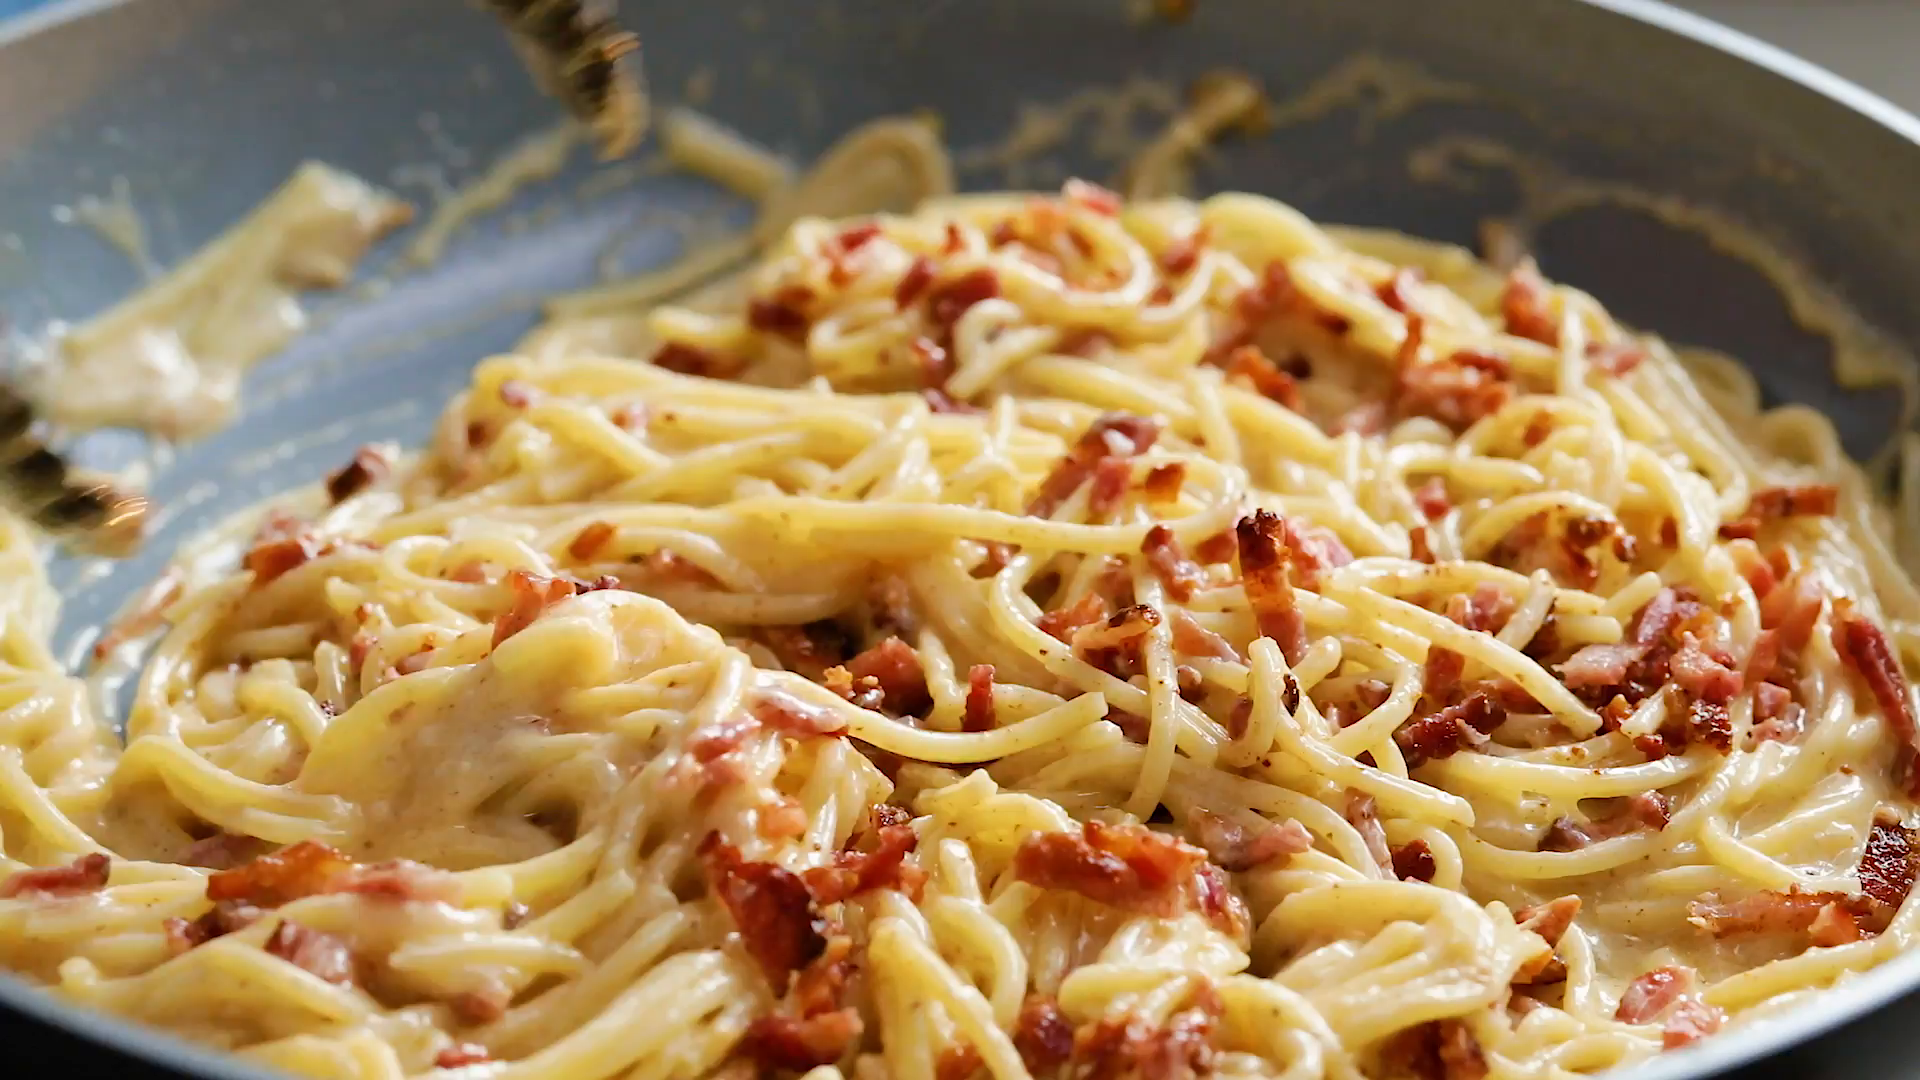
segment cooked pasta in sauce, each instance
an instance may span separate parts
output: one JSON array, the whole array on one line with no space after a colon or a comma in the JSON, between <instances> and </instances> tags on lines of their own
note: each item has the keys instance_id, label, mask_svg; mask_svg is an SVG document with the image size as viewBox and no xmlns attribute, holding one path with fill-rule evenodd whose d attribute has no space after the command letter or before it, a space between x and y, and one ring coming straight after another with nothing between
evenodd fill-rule
<instances>
[{"instance_id":1,"label":"cooked pasta in sauce","mask_svg":"<svg viewBox=\"0 0 1920 1080\"><path fill-rule=\"evenodd\" d=\"M1904 949L1912 938L1914 707L1904 668L1920 606L1830 425L1804 409L1758 413L1750 379L1727 367L1697 384L1669 349L1526 265L1500 274L1453 247L1318 225L1256 195L1131 200L1075 182L1058 195L938 196L905 213L792 220L745 279L711 304L549 328L533 348L483 361L417 459L366 450L325 486L266 512L234 566L183 575L119 744L43 644L54 603L23 528L9 523L0 722L0 960L73 1000L313 1076L690 1077L1534 1077L1594 1073L1760 1019Z\"/></svg>"}]
</instances>

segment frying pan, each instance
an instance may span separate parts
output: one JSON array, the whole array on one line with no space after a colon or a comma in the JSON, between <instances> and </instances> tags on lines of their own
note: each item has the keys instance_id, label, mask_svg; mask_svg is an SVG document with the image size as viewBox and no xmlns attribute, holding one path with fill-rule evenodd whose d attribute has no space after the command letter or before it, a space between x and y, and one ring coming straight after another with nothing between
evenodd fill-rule
<instances>
[{"instance_id":1,"label":"frying pan","mask_svg":"<svg viewBox=\"0 0 1920 1080\"><path fill-rule=\"evenodd\" d=\"M1408 157L1440 135L1480 136L1589 180L1672 196L1734 218L1796 261L1902 348L1920 354L1920 237L1911 193L1920 190L1920 122L1835 76L1714 24L1642 0L1204 0L1186 24L1145 24L1120 0L823 0L819 3L628 3L624 15L644 32L651 78L671 98L704 66L718 75L705 110L802 161L859 120L925 105L942 111L951 143L982 144L1006 132L1018 105L1137 76L1183 82L1216 66L1251 70L1284 99L1360 52L1414 64L1430 76L1475 90L1399 111L1362 100L1220 148L1200 170L1202 186L1270 192L1321 220L1385 226L1469 244L1481 219L1513 208L1522 179L1497 167L1446 184L1413 174ZM19 335L100 310L142 283L142 272L96 234L57 221L52 208L123 182L159 263L176 261L242 215L305 158L319 158L418 198L465 178L553 119L491 21L454 0L336 0L303 4L213 0L65 0L0 30L0 317ZM366 440L420 441L475 359L506 348L534 323L539 296L591 283L609 263L630 271L671 258L681 241L660 211L746 220L749 209L715 187L673 174L588 184L585 159L455 237L444 258L422 268L403 264L404 233L374 252L364 268L384 285L313 300L313 329L249 378L244 416L224 432L177 450L152 483L172 513L143 557L110 567L60 561L53 570L67 602L56 645L78 657L96 628L195 528L332 468ZM1894 394L1836 386L1826 340L1798 326L1767 277L1701 232L1605 201L1550 221L1536 239L1548 272L1594 291L1627 321L1745 358L1772 399L1806 402L1836 416L1852 452L1872 454L1898 420ZM1920 956L1902 957L1793 1012L1637 1069L1634 1077L1895 1077L1918 1072ZM134 1077L260 1075L193 1047L89 1015L0 977L0 1045L21 1075L64 1070ZM80 444L85 460L112 468L147 456L138 438L106 431ZM1101 176L1110 166L1079 145L1049 167Z\"/></svg>"}]
</instances>

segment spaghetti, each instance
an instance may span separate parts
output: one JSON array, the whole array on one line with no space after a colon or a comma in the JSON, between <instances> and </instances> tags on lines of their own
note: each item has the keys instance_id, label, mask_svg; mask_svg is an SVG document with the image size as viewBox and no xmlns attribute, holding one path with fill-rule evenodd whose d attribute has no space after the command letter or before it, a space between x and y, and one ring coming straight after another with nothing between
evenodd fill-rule
<instances>
[{"instance_id":1,"label":"spaghetti","mask_svg":"<svg viewBox=\"0 0 1920 1080\"><path fill-rule=\"evenodd\" d=\"M1729 367L1697 382L1662 342L1627 332L1589 296L1433 243L1318 227L1279 202L1243 194L1133 201L1075 182L1059 196L938 196L909 213L794 221L728 300L651 311L642 358L581 352L606 326L549 329L537 353L485 360L417 461L366 451L327 485L259 520L236 569L189 577L145 668L121 749L42 644L54 599L11 523L0 708L1 960L67 997L303 1074L374 1079L451 1069L509 1078L1098 1076L1533 1077L1596 1073L1788 1006L1912 942L1914 705L1904 672L1920 604L1829 424L1802 408L1759 413L1749 378Z\"/></svg>"}]
</instances>

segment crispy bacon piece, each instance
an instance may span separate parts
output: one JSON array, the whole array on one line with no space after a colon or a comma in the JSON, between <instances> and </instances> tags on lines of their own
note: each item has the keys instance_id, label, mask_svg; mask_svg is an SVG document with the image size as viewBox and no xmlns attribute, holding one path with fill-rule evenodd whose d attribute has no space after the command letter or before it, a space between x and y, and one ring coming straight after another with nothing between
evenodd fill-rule
<instances>
[{"instance_id":1,"label":"crispy bacon piece","mask_svg":"<svg viewBox=\"0 0 1920 1080\"><path fill-rule=\"evenodd\" d=\"M1428 478L1420 487L1413 490L1412 495L1416 507L1429 522L1443 518L1451 509L1452 505L1444 477L1436 475Z\"/></svg>"},{"instance_id":2,"label":"crispy bacon piece","mask_svg":"<svg viewBox=\"0 0 1920 1080\"><path fill-rule=\"evenodd\" d=\"M104 888L109 880L111 864L110 856L95 852L79 856L66 865L17 871L0 883L0 898L31 897L68 897L97 892Z\"/></svg>"},{"instance_id":3,"label":"crispy bacon piece","mask_svg":"<svg viewBox=\"0 0 1920 1080\"><path fill-rule=\"evenodd\" d=\"M1351 564L1354 558L1351 552L1330 529L1316 525L1303 526L1293 519L1283 519L1285 537L1291 556L1291 571L1300 587L1317 591L1324 572Z\"/></svg>"},{"instance_id":4,"label":"crispy bacon piece","mask_svg":"<svg viewBox=\"0 0 1920 1080\"><path fill-rule=\"evenodd\" d=\"M568 551L573 558L579 561L591 560L615 535L618 530L610 523L603 521L594 521L583 527L569 544Z\"/></svg>"},{"instance_id":5,"label":"crispy bacon piece","mask_svg":"<svg viewBox=\"0 0 1920 1080\"><path fill-rule=\"evenodd\" d=\"M1000 295L998 279L992 270L982 267L931 288L927 295L927 318L934 326L951 327L974 305Z\"/></svg>"},{"instance_id":6,"label":"crispy bacon piece","mask_svg":"<svg viewBox=\"0 0 1920 1080\"><path fill-rule=\"evenodd\" d=\"M1036 621L1037 627L1059 640L1070 643L1079 630L1105 620L1108 616L1110 609L1106 600L1095 592L1087 592L1072 604L1043 613Z\"/></svg>"},{"instance_id":7,"label":"crispy bacon piece","mask_svg":"<svg viewBox=\"0 0 1920 1080\"><path fill-rule=\"evenodd\" d=\"M1691 990L1695 975L1691 968L1676 966L1666 966L1651 970L1633 979L1624 992L1616 1010L1615 1019L1623 1023L1644 1024L1656 1019Z\"/></svg>"},{"instance_id":8,"label":"crispy bacon piece","mask_svg":"<svg viewBox=\"0 0 1920 1080\"><path fill-rule=\"evenodd\" d=\"M1517 971L1512 981L1516 985L1543 985L1564 980L1566 976L1565 966L1553 952L1580 909L1581 901L1578 896L1568 895L1540 904L1521 908L1514 913L1515 922L1520 929L1530 931L1540 936L1547 946L1546 950L1523 964Z\"/></svg>"},{"instance_id":9,"label":"crispy bacon piece","mask_svg":"<svg viewBox=\"0 0 1920 1080\"><path fill-rule=\"evenodd\" d=\"M1632 342L1616 343L1588 342L1585 351L1586 360L1596 369L1609 376L1617 378L1625 376L1646 360L1646 349Z\"/></svg>"},{"instance_id":10,"label":"crispy bacon piece","mask_svg":"<svg viewBox=\"0 0 1920 1080\"><path fill-rule=\"evenodd\" d=\"M702 347L680 342L668 342L656 351L650 360L653 366L682 375L722 379L735 375L745 366L743 361Z\"/></svg>"},{"instance_id":11,"label":"crispy bacon piece","mask_svg":"<svg viewBox=\"0 0 1920 1080\"><path fill-rule=\"evenodd\" d=\"M1599 841L1626 835L1642 828L1656 830L1663 829L1670 820L1671 798L1661 792L1646 792L1627 797L1618 804L1614 812L1585 822L1569 817L1558 818L1549 827L1541 840L1539 851L1566 852L1578 850Z\"/></svg>"},{"instance_id":12,"label":"crispy bacon piece","mask_svg":"<svg viewBox=\"0 0 1920 1080\"><path fill-rule=\"evenodd\" d=\"M812 291L803 285L785 285L776 290L771 296L750 298L747 304L746 319L749 326L758 331L775 334L796 342L804 340L811 325L806 309L815 300Z\"/></svg>"},{"instance_id":13,"label":"crispy bacon piece","mask_svg":"<svg viewBox=\"0 0 1920 1080\"><path fill-rule=\"evenodd\" d=\"M548 609L575 594L575 587L566 580L539 575L517 568L507 574L507 584L511 592L511 606L496 618L492 644L496 650L502 643L530 625Z\"/></svg>"},{"instance_id":14,"label":"crispy bacon piece","mask_svg":"<svg viewBox=\"0 0 1920 1080\"><path fill-rule=\"evenodd\" d=\"M1693 633L1682 633L1682 647L1670 658L1670 672L1675 683L1698 704L1703 703L1723 706L1741 691L1743 684L1743 676L1728 663L1704 650Z\"/></svg>"},{"instance_id":15,"label":"crispy bacon piece","mask_svg":"<svg viewBox=\"0 0 1920 1080\"><path fill-rule=\"evenodd\" d=\"M1053 997L1034 994L1024 1000L1013 1033L1013 1043L1028 1071L1035 1076L1044 1076L1065 1063L1072 1057L1074 1046L1074 1031Z\"/></svg>"},{"instance_id":16,"label":"crispy bacon piece","mask_svg":"<svg viewBox=\"0 0 1920 1080\"><path fill-rule=\"evenodd\" d=\"M1409 531L1409 554L1411 559L1417 562L1430 565L1436 563L1438 560L1432 548L1432 543L1429 531L1425 526L1417 526Z\"/></svg>"},{"instance_id":17,"label":"crispy bacon piece","mask_svg":"<svg viewBox=\"0 0 1920 1080\"><path fill-rule=\"evenodd\" d=\"M812 895L803 878L773 863L744 861L738 848L725 842L718 832L709 833L699 847L711 887L739 929L745 949L759 965L776 993L784 993L792 975L826 951L825 923L812 909Z\"/></svg>"},{"instance_id":18,"label":"crispy bacon piece","mask_svg":"<svg viewBox=\"0 0 1920 1080\"><path fill-rule=\"evenodd\" d=\"M1158 578L1170 597L1183 603L1191 599L1195 591L1207 584L1208 578L1203 568L1186 556L1172 530L1163 525L1156 525L1150 529L1143 541L1141 549L1149 566Z\"/></svg>"},{"instance_id":19,"label":"crispy bacon piece","mask_svg":"<svg viewBox=\"0 0 1920 1080\"><path fill-rule=\"evenodd\" d=\"M847 662L853 641L847 631L832 620L819 620L799 626L768 626L761 629L760 637L784 668L816 681L824 678L827 669Z\"/></svg>"},{"instance_id":20,"label":"crispy bacon piece","mask_svg":"<svg viewBox=\"0 0 1920 1080\"><path fill-rule=\"evenodd\" d=\"M1313 842L1312 834L1296 820L1289 818L1281 822L1265 822L1251 830L1234 821L1195 806L1188 815L1188 832L1194 843L1205 850L1213 862L1229 872L1242 872L1310 850Z\"/></svg>"},{"instance_id":21,"label":"crispy bacon piece","mask_svg":"<svg viewBox=\"0 0 1920 1080\"><path fill-rule=\"evenodd\" d=\"M1898 657L1877 625L1843 602L1836 605L1832 634L1833 645L1842 658L1860 676L1900 742L1901 762L1909 795L1920 794L1920 768L1914 768L1915 755L1920 754L1920 724L1917 720L1907 679Z\"/></svg>"},{"instance_id":22,"label":"crispy bacon piece","mask_svg":"<svg viewBox=\"0 0 1920 1080\"><path fill-rule=\"evenodd\" d=\"M1865 846L1857 868L1857 875L1864 895L1889 909L1897 909L1906 899L1915 881L1916 869L1920 867L1920 851L1916 851L1916 832L1903 825L1899 812L1889 805L1877 808Z\"/></svg>"},{"instance_id":23,"label":"crispy bacon piece","mask_svg":"<svg viewBox=\"0 0 1920 1080\"><path fill-rule=\"evenodd\" d=\"M978 1050L969 1043L949 1044L942 1049L936 1061L935 1080L968 1080L982 1068L983 1060Z\"/></svg>"},{"instance_id":24,"label":"crispy bacon piece","mask_svg":"<svg viewBox=\"0 0 1920 1080\"><path fill-rule=\"evenodd\" d=\"M353 981L354 958L347 944L339 937L282 919L263 946L265 952L288 962L328 982L344 985Z\"/></svg>"},{"instance_id":25,"label":"crispy bacon piece","mask_svg":"<svg viewBox=\"0 0 1920 1080\"><path fill-rule=\"evenodd\" d=\"M1214 658L1240 662L1243 658L1230 642L1202 625L1187 610L1175 608L1171 617L1171 640L1174 650L1184 656Z\"/></svg>"},{"instance_id":26,"label":"crispy bacon piece","mask_svg":"<svg viewBox=\"0 0 1920 1080\"><path fill-rule=\"evenodd\" d=\"M1100 460L1095 466L1089 491L1088 514L1093 521L1104 521L1109 520L1132 486L1132 462L1126 458L1108 457Z\"/></svg>"},{"instance_id":27,"label":"crispy bacon piece","mask_svg":"<svg viewBox=\"0 0 1920 1080\"><path fill-rule=\"evenodd\" d=\"M1115 613L1104 622L1084 626L1074 632L1071 643L1081 652L1118 648L1132 648L1163 620L1155 608L1144 605L1132 605Z\"/></svg>"},{"instance_id":28,"label":"crispy bacon piece","mask_svg":"<svg viewBox=\"0 0 1920 1080\"><path fill-rule=\"evenodd\" d=\"M922 256L916 258L904 273L896 286L894 298L897 309L904 309L912 305L933 281L934 267L930 259Z\"/></svg>"},{"instance_id":29,"label":"crispy bacon piece","mask_svg":"<svg viewBox=\"0 0 1920 1080\"><path fill-rule=\"evenodd\" d=\"M898 637L889 637L860 653L847 662L846 669L857 685L870 677L881 691L881 706L895 716L916 715L925 711L931 703L924 672L917 653Z\"/></svg>"},{"instance_id":30,"label":"crispy bacon piece","mask_svg":"<svg viewBox=\"0 0 1920 1080\"><path fill-rule=\"evenodd\" d=\"M1812 484L1765 488L1754 493L1741 517L1720 527L1719 533L1723 539L1752 539L1766 524L1792 517L1809 516L1832 516L1838 509L1838 488L1830 484Z\"/></svg>"},{"instance_id":31,"label":"crispy bacon piece","mask_svg":"<svg viewBox=\"0 0 1920 1080\"><path fill-rule=\"evenodd\" d=\"M492 1060L488 1050L482 1045L471 1043L457 1043L448 1046L439 1051L434 1060L435 1069L454 1069L471 1065L482 1064Z\"/></svg>"},{"instance_id":32,"label":"crispy bacon piece","mask_svg":"<svg viewBox=\"0 0 1920 1080\"><path fill-rule=\"evenodd\" d=\"M1179 461L1151 468L1143 482L1143 490L1150 503L1165 504L1177 501L1183 488L1186 476L1186 465Z\"/></svg>"},{"instance_id":33,"label":"crispy bacon piece","mask_svg":"<svg viewBox=\"0 0 1920 1080\"><path fill-rule=\"evenodd\" d=\"M1514 395L1510 364L1500 357L1463 349L1439 360L1423 363L1406 354L1412 351L1403 344L1392 401L1394 415L1399 418L1428 417L1459 433L1507 404ZM1416 331L1422 321L1416 316L1409 319L1408 340L1416 350L1420 341Z\"/></svg>"},{"instance_id":34,"label":"crispy bacon piece","mask_svg":"<svg viewBox=\"0 0 1920 1080\"><path fill-rule=\"evenodd\" d=\"M1373 796L1351 788L1347 792L1345 816L1362 838L1370 854L1381 869L1392 872L1392 857L1383 826L1378 817L1377 804Z\"/></svg>"},{"instance_id":35,"label":"crispy bacon piece","mask_svg":"<svg viewBox=\"0 0 1920 1080\"><path fill-rule=\"evenodd\" d=\"M1400 267L1385 281L1375 287L1375 295L1390 309L1405 314L1413 311L1412 292L1423 276L1417 269Z\"/></svg>"},{"instance_id":36,"label":"crispy bacon piece","mask_svg":"<svg viewBox=\"0 0 1920 1080\"><path fill-rule=\"evenodd\" d=\"M917 836L908 824L880 824L869 830L871 850L839 851L831 865L811 868L804 872L803 879L816 904L823 907L875 889L895 889L917 901L926 880L926 871L904 861L916 848Z\"/></svg>"},{"instance_id":37,"label":"crispy bacon piece","mask_svg":"<svg viewBox=\"0 0 1920 1080\"><path fill-rule=\"evenodd\" d=\"M1257 393L1295 412L1300 412L1302 405L1300 386L1293 377L1282 370L1255 345L1245 345L1232 350L1226 365L1227 377L1231 380L1243 382Z\"/></svg>"},{"instance_id":38,"label":"crispy bacon piece","mask_svg":"<svg viewBox=\"0 0 1920 1080\"><path fill-rule=\"evenodd\" d=\"M1063 186L1063 196L1067 201L1083 207L1095 213L1110 217L1118 214L1122 204L1121 196L1100 185L1076 178L1069 178Z\"/></svg>"},{"instance_id":39,"label":"crispy bacon piece","mask_svg":"<svg viewBox=\"0 0 1920 1080\"><path fill-rule=\"evenodd\" d=\"M1158 438L1159 426L1154 420L1122 413L1112 413L1097 419L1079 438L1044 480L1027 509L1029 516L1049 517L1108 459L1128 459L1146 452Z\"/></svg>"},{"instance_id":40,"label":"crispy bacon piece","mask_svg":"<svg viewBox=\"0 0 1920 1080\"><path fill-rule=\"evenodd\" d=\"M1252 515L1240 519L1235 528L1244 587L1262 635L1273 638L1289 665L1297 664L1308 648L1305 620L1298 608L1291 579L1292 549L1286 542L1286 522L1270 511L1258 510Z\"/></svg>"},{"instance_id":41,"label":"crispy bacon piece","mask_svg":"<svg viewBox=\"0 0 1920 1080\"><path fill-rule=\"evenodd\" d=\"M252 587L259 588L321 554L324 546L309 525L281 512L275 512L268 517L254 537L252 544L243 559L243 566L254 574Z\"/></svg>"},{"instance_id":42,"label":"crispy bacon piece","mask_svg":"<svg viewBox=\"0 0 1920 1080\"><path fill-rule=\"evenodd\" d=\"M1761 598L1761 626L1777 631L1779 648L1784 656L1797 654L1807 643L1825 605L1826 595L1825 585L1815 571L1801 570L1785 575L1778 585ZM1835 627L1839 626L1840 620L1836 616Z\"/></svg>"},{"instance_id":43,"label":"crispy bacon piece","mask_svg":"<svg viewBox=\"0 0 1920 1080\"><path fill-rule=\"evenodd\" d=\"M1663 1027L1663 1048L1669 1050L1684 1046L1719 1031L1725 1020L1725 1012L1695 997L1685 997L1676 1003Z\"/></svg>"},{"instance_id":44,"label":"crispy bacon piece","mask_svg":"<svg viewBox=\"0 0 1920 1080\"><path fill-rule=\"evenodd\" d=\"M1391 849L1390 862L1395 877L1404 881L1432 882L1437 870L1437 865L1430 846L1424 839L1415 839Z\"/></svg>"},{"instance_id":45,"label":"crispy bacon piece","mask_svg":"<svg viewBox=\"0 0 1920 1080\"><path fill-rule=\"evenodd\" d=\"M1192 899L1196 872L1206 862L1206 852L1140 825L1108 825L1098 821L1087 821L1080 832L1043 832L1026 836L1014 857L1014 878L1044 888L1068 890L1120 909L1164 918L1178 915Z\"/></svg>"},{"instance_id":46,"label":"crispy bacon piece","mask_svg":"<svg viewBox=\"0 0 1920 1080\"><path fill-rule=\"evenodd\" d=\"M972 665L969 672L968 687L961 730L969 732L981 732L993 730L997 725L994 695L995 666L987 664Z\"/></svg>"},{"instance_id":47,"label":"crispy bacon piece","mask_svg":"<svg viewBox=\"0 0 1920 1080\"><path fill-rule=\"evenodd\" d=\"M1557 667L1563 682L1569 689L1598 688L1613 688L1625 684L1630 666L1646 655L1647 646L1632 643L1586 644Z\"/></svg>"},{"instance_id":48,"label":"crispy bacon piece","mask_svg":"<svg viewBox=\"0 0 1920 1080\"><path fill-rule=\"evenodd\" d=\"M1391 1038L1383 1048L1382 1061L1389 1071L1388 1075L1411 1077L1420 1080L1483 1080L1489 1074L1484 1054L1471 1030L1464 1021L1455 1017L1423 1023L1403 1030Z\"/></svg>"},{"instance_id":49,"label":"crispy bacon piece","mask_svg":"<svg viewBox=\"0 0 1920 1080\"><path fill-rule=\"evenodd\" d=\"M352 873L355 864L345 854L319 841L305 840L286 847L277 852L261 856L242 866L210 875L206 887L206 898L215 901L236 901L266 908L276 907L304 897L331 891Z\"/></svg>"},{"instance_id":50,"label":"crispy bacon piece","mask_svg":"<svg viewBox=\"0 0 1920 1080\"><path fill-rule=\"evenodd\" d=\"M390 468L390 464L385 455L372 446L364 446L357 450L347 465L329 475L325 483L325 489L332 504L338 504L386 476Z\"/></svg>"},{"instance_id":51,"label":"crispy bacon piece","mask_svg":"<svg viewBox=\"0 0 1920 1080\"><path fill-rule=\"evenodd\" d=\"M1502 312L1508 333L1550 345L1559 344L1560 325L1548 309L1548 287L1532 259L1523 260L1510 271L1501 298Z\"/></svg>"},{"instance_id":52,"label":"crispy bacon piece","mask_svg":"<svg viewBox=\"0 0 1920 1080\"><path fill-rule=\"evenodd\" d=\"M1804 732L1805 708L1793 701L1791 689L1768 682L1762 682L1755 686L1753 711L1754 725L1752 733L1755 743L1771 740L1791 743Z\"/></svg>"},{"instance_id":53,"label":"crispy bacon piece","mask_svg":"<svg viewBox=\"0 0 1920 1080\"><path fill-rule=\"evenodd\" d=\"M877 237L881 231L881 225L871 222L867 222L845 228L835 239L839 251L845 255L858 250Z\"/></svg>"},{"instance_id":54,"label":"crispy bacon piece","mask_svg":"<svg viewBox=\"0 0 1920 1080\"><path fill-rule=\"evenodd\" d=\"M1789 934L1810 932L1819 925L1831 926L1832 921L1841 917L1854 922L1859 929L1883 930L1892 910L1879 905L1872 897L1833 891L1809 892L1794 888L1785 891L1765 890L1731 900L1724 899L1716 892L1707 893L1688 904L1688 922L1710 932L1715 938L1753 934Z\"/></svg>"},{"instance_id":55,"label":"crispy bacon piece","mask_svg":"<svg viewBox=\"0 0 1920 1080\"><path fill-rule=\"evenodd\" d=\"M1429 716L1414 720L1402 726L1394 735L1410 769L1433 760L1443 759L1486 742L1489 735L1506 721L1507 712L1486 692L1475 692L1460 703L1443 708Z\"/></svg>"},{"instance_id":56,"label":"crispy bacon piece","mask_svg":"<svg viewBox=\"0 0 1920 1080\"><path fill-rule=\"evenodd\" d=\"M1185 275L1193 269L1210 238L1208 226L1201 225L1188 234L1176 238L1159 254L1158 261L1160 267L1166 274L1176 276Z\"/></svg>"},{"instance_id":57,"label":"crispy bacon piece","mask_svg":"<svg viewBox=\"0 0 1920 1080\"><path fill-rule=\"evenodd\" d=\"M800 1073L839 1061L853 1048L864 1028L857 1009L849 1007L808 1017L778 1014L759 1017L750 1023L741 1043L741 1053L758 1065L763 1075L776 1071Z\"/></svg>"},{"instance_id":58,"label":"crispy bacon piece","mask_svg":"<svg viewBox=\"0 0 1920 1080\"><path fill-rule=\"evenodd\" d=\"M1080 1030L1075 1040L1073 1060L1086 1080L1121 1080L1128 1077L1157 1080L1192 1080L1212 1074L1215 1062L1214 1031L1224 1010L1224 1004L1210 984L1203 984L1191 996L1185 1007L1159 1026L1136 1014L1104 1018Z\"/></svg>"}]
</instances>

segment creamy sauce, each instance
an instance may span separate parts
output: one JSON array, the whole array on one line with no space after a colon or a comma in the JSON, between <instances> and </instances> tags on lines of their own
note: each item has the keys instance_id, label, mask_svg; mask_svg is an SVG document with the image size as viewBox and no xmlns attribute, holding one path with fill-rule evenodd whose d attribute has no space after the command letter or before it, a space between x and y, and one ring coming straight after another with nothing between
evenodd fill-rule
<instances>
[{"instance_id":1,"label":"creamy sauce","mask_svg":"<svg viewBox=\"0 0 1920 1080\"><path fill-rule=\"evenodd\" d=\"M563 168L582 137L582 128L568 121L527 136L486 167L478 177L449 191L437 201L427 219L411 240L402 257L403 264L419 269L438 261L451 239L472 221L505 205L524 187L554 178Z\"/></svg>"},{"instance_id":2,"label":"creamy sauce","mask_svg":"<svg viewBox=\"0 0 1920 1080\"><path fill-rule=\"evenodd\" d=\"M124 176L115 177L106 196L83 195L72 203L54 206L52 216L57 222L88 228L124 255L143 276L150 279L158 274L159 268L152 256L144 220L132 201L130 184Z\"/></svg>"},{"instance_id":3,"label":"creamy sauce","mask_svg":"<svg viewBox=\"0 0 1920 1080\"><path fill-rule=\"evenodd\" d=\"M49 418L74 429L120 426L146 429L164 437L200 436L226 423L236 412L241 377L254 363L286 346L308 323L298 295L307 290L339 287L351 277L355 265L377 239L411 219L410 206L346 173L318 163L307 163L246 218L186 262L104 314L54 337L44 368L37 373L36 396Z\"/></svg>"}]
</instances>

